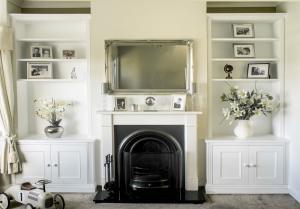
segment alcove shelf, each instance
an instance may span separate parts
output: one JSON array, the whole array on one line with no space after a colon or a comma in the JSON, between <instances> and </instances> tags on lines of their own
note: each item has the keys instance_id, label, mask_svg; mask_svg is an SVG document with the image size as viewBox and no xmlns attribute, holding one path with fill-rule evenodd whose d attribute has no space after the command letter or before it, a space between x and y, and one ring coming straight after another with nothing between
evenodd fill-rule
<instances>
[{"instance_id":1,"label":"alcove shelf","mask_svg":"<svg viewBox=\"0 0 300 209\"><path fill-rule=\"evenodd\" d=\"M90 28L89 30L90 15L83 14L11 14L11 20L14 31L15 39L14 66L17 91L18 125L18 135L20 139L32 139L45 138L44 129L48 124L47 121L41 119L35 116L35 99L55 99L73 102L73 105L66 112L63 120L61 124L65 130L63 138L74 138L88 139L90 135L91 120L89 86L90 65L89 61L90 53ZM45 63L52 65L52 78L36 78L32 79L27 77L27 63L40 64L38 63ZM31 46L46 46L52 48L52 57L48 58L32 58L31 53ZM62 52L64 50L75 50L75 57L71 59L66 59ZM71 75L72 71L75 71L75 79Z\"/></svg>"},{"instance_id":2,"label":"alcove shelf","mask_svg":"<svg viewBox=\"0 0 300 209\"><path fill-rule=\"evenodd\" d=\"M224 93L229 91L230 85L239 87L248 90L256 89L271 93L280 107L271 116L265 117L264 116L253 118L254 131L254 135L266 136L283 137L284 133L283 107L284 105L284 24L285 14L276 13L268 14L227 13L225 14L208 14L208 80L209 132L209 138L229 136L233 136L233 131L235 124L229 125L229 121L223 121L222 108L228 106L221 102L220 96ZM248 78L248 64L256 63L270 63L270 79L258 79ZM238 58L234 56L233 44L254 44L255 56L250 58ZM250 38L235 38L233 34L233 24L253 24L254 33L254 37ZM223 72L225 64L233 65L232 79L226 79L227 73Z\"/></svg>"}]
</instances>

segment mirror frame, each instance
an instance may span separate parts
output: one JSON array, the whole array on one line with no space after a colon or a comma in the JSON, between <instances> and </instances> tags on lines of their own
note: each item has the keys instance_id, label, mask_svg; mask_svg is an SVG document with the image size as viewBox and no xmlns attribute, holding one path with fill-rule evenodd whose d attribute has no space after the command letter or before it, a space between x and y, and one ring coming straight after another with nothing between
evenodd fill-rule
<instances>
[{"instance_id":1,"label":"mirror frame","mask_svg":"<svg viewBox=\"0 0 300 209\"><path fill-rule=\"evenodd\" d=\"M107 93L112 94L145 94L154 93L158 94L177 93L192 94L194 90L194 78L193 73L194 75L193 64L193 40L105 40L105 69L106 83L108 83L107 88ZM185 72L185 82L186 86L185 89L121 89L117 88L116 81L117 75L114 75L114 71L112 65L108 62L110 62L109 55L109 51L111 46L115 46L130 45L157 44L170 44L185 45L187 52L187 66Z\"/></svg>"}]
</instances>

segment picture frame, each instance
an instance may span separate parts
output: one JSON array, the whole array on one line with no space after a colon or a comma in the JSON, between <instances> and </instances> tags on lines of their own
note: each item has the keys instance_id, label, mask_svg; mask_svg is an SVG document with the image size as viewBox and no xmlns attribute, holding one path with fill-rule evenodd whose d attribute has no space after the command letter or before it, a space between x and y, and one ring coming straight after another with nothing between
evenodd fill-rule
<instances>
[{"instance_id":1,"label":"picture frame","mask_svg":"<svg viewBox=\"0 0 300 209\"><path fill-rule=\"evenodd\" d=\"M239 58L254 58L255 56L255 49L254 44L233 44L234 56L234 57Z\"/></svg>"},{"instance_id":2,"label":"picture frame","mask_svg":"<svg viewBox=\"0 0 300 209\"><path fill-rule=\"evenodd\" d=\"M75 58L75 50L68 49L64 49L63 51L62 49L62 54L64 59L71 59Z\"/></svg>"},{"instance_id":3,"label":"picture frame","mask_svg":"<svg viewBox=\"0 0 300 209\"><path fill-rule=\"evenodd\" d=\"M48 62L28 62L27 65L27 79L51 79L53 78L52 63Z\"/></svg>"},{"instance_id":4,"label":"picture frame","mask_svg":"<svg viewBox=\"0 0 300 209\"><path fill-rule=\"evenodd\" d=\"M172 95L172 97L171 110L176 111L183 111L185 110L186 102L186 95Z\"/></svg>"},{"instance_id":5,"label":"picture frame","mask_svg":"<svg viewBox=\"0 0 300 209\"><path fill-rule=\"evenodd\" d=\"M232 24L233 30L233 37L236 38L253 38L255 37L254 24L248 23L246 24Z\"/></svg>"},{"instance_id":6,"label":"picture frame","mask_svg":"<svg viewBox=\"0 0 300 209\"><path fill-rule=\"evenodd\" d=\"M270 63L249 63L248 65L247 74L247 78L263 79L267 79L270 78Z\"/></svg>"},{"instance_id":7,"label":"picture frame","mask_svg":"<svg viewBox=\"0 0 300 209\"><path fill-rule=\"evenodd\" d=\"M127 111L128 107L127 106L127 98L125 97L116 97L115 100L115 111Z\"/></svg>"},{"instance_id":8,"label":"picture frame","mask_svg":"<svg viewBox=\"0 0 300 209\"><path fill-rule=\"evenodd\" d=\"M38 59L49 59L53 58L52 49L52 47L50 46L31 46L30 51L31 58Z\"/></svg>"}]
</instances>

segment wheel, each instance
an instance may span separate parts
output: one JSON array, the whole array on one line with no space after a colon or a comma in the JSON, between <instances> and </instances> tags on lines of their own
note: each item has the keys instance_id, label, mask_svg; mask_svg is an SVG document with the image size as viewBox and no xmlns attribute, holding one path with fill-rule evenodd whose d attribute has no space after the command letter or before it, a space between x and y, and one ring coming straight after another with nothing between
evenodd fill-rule
<instances>
[{"instance_id":1,"label":"wheel","mask_svg":"<svg viewBox=\"0 0 300 209\"><path fill-rule=\"evenodd\" d=\"M10 205L10 197L5 193L0 193L0 207L3 209L8 209Z\"/></svg>"},{"instance_id":2,"label":"wheel","mask_svg":"<svg viewBox=\"0 0 300 209\"><path fill-rule=\"evenodd\" d=\"M31 205L33 204L28 203L23 207L26 209L34 209L36 208Z\"/></svg>"},{"instance_id":3,"label":"wheel","mask_svg":"<svg viewBox=\"0 0 300 209\"><path fill-rule=\"evenodd\" d=\"M56 194L54 197L54 203L55 209L64 209L65 207L65 203L64 199L60 194Z\"/></svg>"}]
</instances>

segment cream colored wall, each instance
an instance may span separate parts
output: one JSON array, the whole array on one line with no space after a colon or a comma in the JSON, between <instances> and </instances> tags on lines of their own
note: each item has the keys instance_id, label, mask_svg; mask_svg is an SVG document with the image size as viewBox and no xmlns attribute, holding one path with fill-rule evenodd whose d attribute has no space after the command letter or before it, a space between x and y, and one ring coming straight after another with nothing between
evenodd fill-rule
<instances>
[{"instance_id":1,"label":"cream colored wall","mask_svg":"<svg viewBox=\"0 0 300 209\"><path fill-rule=\"evenodd\" d=\"M285 99L286 103L285 112L285 131L286 137L290 140L289 161L289 188L292 195L300 202L300 152L299 154L300 146L300 137L299 126L300 110L299 112L300 96L299 90L300 86L300 61L299 56L300 40L299 36L300 30L299 18L300 20L300 2L292 2L288 3L285 3L280 6L278 10L280 12L287 12L285 37L286 39L286 48L285 52L286 56L285 64L286 62L285 73Z\"/></svg>"},{"instance_id":2,"label":"cream colored wall","mask_svg":"<svg viewBox=\"0 0 300 209\"><path fill-rule=\"evenodd\" d=\"M94 114L99 108L100 102L99 96L101 92L100 85L105 79L105 74L104 65L105 59L104 40L109 39L193 39L195 43L194 48L194 67L199 90L196 98L197 102L196 106L206 114L207 68L207 45L206 22L206 2L197 0L150 0L116 0L98 1L91 1L91 11L92 15L91 24L91 68L92 114L92 132L95 137L101 138L101 130L99 130L101 116ZM205 179L205 156L203 139L206 135L206 115L199 117L199 164L200 182L203 186ZM101 154L98 153L96 165L102 167L100 160ZM97 170L98 182L96 183L101 184L100 170ZM100 151L101 141L98 141L97 149Z\"/></svg>"}]
</instances>

